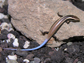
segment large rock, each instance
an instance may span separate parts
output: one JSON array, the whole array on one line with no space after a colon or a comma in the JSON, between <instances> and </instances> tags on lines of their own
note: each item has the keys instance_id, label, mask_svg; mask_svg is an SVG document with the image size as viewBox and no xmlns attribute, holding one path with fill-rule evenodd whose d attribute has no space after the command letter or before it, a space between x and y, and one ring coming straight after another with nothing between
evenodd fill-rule
<instances>
[{"instance_id":1,"label":"large rock","mask_svg":"<svg viewBox=\"0 0 84 63\"><path fill-rule=\"evenodd\" d=\"M83 11L77 8L72 4L68 1L58 0L8 0L9 7L8 9L9 13L12 17L12 20L11 21L15 28L21 32L23 34L29 38L31 38L35 40L40 44L44 41L47 35L44 36L42 35L40 30L44 31L45 33L45 31L49 31L49 30L52 25L59 17L57 16L57 12L58 12L63 15L68 15L72 14L78 16L80 18L80 22L75 23L71 22L69 23L71 24L68 24L64 23L63 25L58 31L55 35L59 40L67 39L67 38L75 36L83 36L84 34L84 23L83 19L84 13Z\"/></svg>"}]
</instances>

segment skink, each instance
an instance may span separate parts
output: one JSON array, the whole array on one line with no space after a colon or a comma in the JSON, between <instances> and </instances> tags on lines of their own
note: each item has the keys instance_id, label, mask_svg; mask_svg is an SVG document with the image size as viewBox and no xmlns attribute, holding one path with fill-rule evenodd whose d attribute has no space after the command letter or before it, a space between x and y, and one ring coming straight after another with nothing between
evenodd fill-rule
<instances>
[{"instance_id":1,"label":"skink","mask_svg":"<svg viewBox=\"0 0 84 63\"><path fill-rule=\"evenodd\" d=\"M40 45L34 48L28 49L19 49L22 51L29 51L36 50L44 46L50 39L58 30L62 25L65 21L66 22L69 23L70 21L75 22L77 21L78 22L81 20L77 17L73 15L67 15L65 16L64 16L58 19L51 27L47 37L44 42ZM17 49L7 48L3 48L3 49L8 50L19 50Z\"/></svg>"}]
</instances>

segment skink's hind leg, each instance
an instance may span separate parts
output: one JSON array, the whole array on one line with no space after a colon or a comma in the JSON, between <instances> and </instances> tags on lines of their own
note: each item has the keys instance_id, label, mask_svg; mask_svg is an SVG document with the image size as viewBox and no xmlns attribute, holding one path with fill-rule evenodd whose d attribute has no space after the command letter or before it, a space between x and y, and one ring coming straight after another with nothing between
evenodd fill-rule
<instances>
[{"instance_id":1,"label":"skink's hind leg","mask_svg":"<svg viewBox=\"0 0 84 63\"><path fill-rule=\"evenodd\" d=\"M53 37L55 41L59 41L59 39L55 36L51 36Z\"/></svg>"},{"instance_id":2,"label":"skink's hind leg","mask_svg":"<svg viewBox=\"0 0 84 63\"><path fill-rule=\"evenodd\" d=\"M40 30L43 36L44 35L50 33L46 31L44 32L41 30ZM57 37L53 35L52 37L53 37L55 41L59 41L59 39L57 39Z\"/></svg>"},{"instance_id":3,"label":"skink's hind leg","mask_svg":"<svg viewBox=\"0 0 84 63\"><path fill-rule=\"evenodd\" d=\"M48 34L50 32L44 31L44 33L41 29L40 31L42 34L43 35Z\"/></svg>"}]
</instances>

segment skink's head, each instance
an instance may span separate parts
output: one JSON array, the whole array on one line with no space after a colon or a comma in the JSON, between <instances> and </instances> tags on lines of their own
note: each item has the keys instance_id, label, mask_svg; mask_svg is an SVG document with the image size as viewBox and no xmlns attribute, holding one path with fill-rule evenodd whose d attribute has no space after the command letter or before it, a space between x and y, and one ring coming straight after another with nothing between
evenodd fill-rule
<instances>
[{"instance_id":1,"label":"skink's head","mask_svg":"<svg viewBox=\"0 0 84 63\"><path fill-rule=\"evenodd\" d=\"M80 22L80 19L76 16L72 15L68 15L65 17L73 22Z\"/></svg>"}]
</instances>

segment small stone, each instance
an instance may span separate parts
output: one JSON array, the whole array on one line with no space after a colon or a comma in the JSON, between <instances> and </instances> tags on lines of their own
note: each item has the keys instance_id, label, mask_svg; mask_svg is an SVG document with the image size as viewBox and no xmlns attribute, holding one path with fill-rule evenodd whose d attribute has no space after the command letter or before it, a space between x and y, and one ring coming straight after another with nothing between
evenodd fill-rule
<instances>
[{"instance_id":1,"label":"small stone","mask_svg":"<svg viewBox=\"0 0 84 63\"><path fill-rule=\"evenodd\" d=\"M7 16L1 13L0 14L0 19L7 18L9 18Z\"/></svg>"},{"instance_id":2,"label":"small stone","mask_svg":"<svg viewBox=\"0 0 84 63\"><path fill-rule=\"evenodd\" d=\"M34 63L40 63L40 58L35 57L34 59Z\"/></svg>"},{"instance_id":3,"label":"small stone","mask_svg":"<svg viewBox=\"0 0 84 63\"><path fill-rule=\"evenodd\" d=\"M14 47L19 47L18 39L16 38L15 37L13 44Z\"/></svg>"},{"instance_id":4,"label":"small stone","mask_svg":"<svg viewBox=\"0 0 84 63\"><path fill-rule=\"evenodd\" d=\"M23 46L23 48L28 48L30 46L30 42L28 41L27 40Z\"/></svg>"},{"instance_id":5,"label":"small stone","mask_svg":"<svg viewBox=\"0 0 84 63\"><path fill-rule=\"evenodd\" d=\"M1 30L5 30L3 29L9 30L9 24L5 22L4 21L1 25Z\"/></svg>"},{"instance_id":6,"label":"small stone","mask_svg":"<svg viewBox=\"0 0 84 63\"><path fill-rule=\"evenodd\" d=\"M73 59L68 57L65 58L65 63L73 63Z\"/></svg>"},{"instance_id":7,"label":"small stone","mask_svg":"<svg viewBox=\"0 0 84 63\"><path fill-rule=\"evenodd\" d=\"M68 42L67 44L68 46L73 44L71 43L73 42Z\"/></svg>"},{"instance_id":8,"label":"small stone","mask_svg":"<svg viewBox=\"0 0 84 63\"><path fill-rule=\"evenodd\" d=\"M2 42L6 42L4 39Z\"/></svg>"},{"instance_id":9,"label":"small stone","mask_svg":"<svg viewBox=\"0 0 84 63\"><path fill-rule=\"evenodd\" d=\"M54 49L57 51L60 49L58 47Z\"/></svg>"},{"instance_id":10,"label":"small stone","mask_svg":"<svg viewBox=\"0 0 84 63\"><path fill-rule=\"evenodd\" d=\"M24 59L23 62L29 63L30 61L28 59Z\"/></svg>"},{"instance_id":11,"label":"small stone","mask_svg":"<svg viewBox=\"0 0 84 63\"><path fill-rule=\"evenodd\" d=\"M4 30L1 30L1 34L6 35L8 34L8 32L5 28Z\"/></svg>"},{"instance_id":12,"label":"small stone","mask_svg":"<svg viewBox=\"0 0 84 63\"><path fill-rule=\"evenodd\" d=\"M0 7L3 7L5 0L0 0Z\"/></svg>"},{"instance_id":13,"label":"small stone","mask_svg":"<svg viewBox=\"0 0 84 63\"><path fill-rule=\"evenodd\" d=\"M23 61L23 58L21 57L16 59L18 60L17 61L20 63L24 62Z\"/></svg>"},{"instance_id":14,"label":"small stone","mask_svg":"<svg viewBox=\"0 0 84 63\"><path fill-rule=\"evenodd\" d=\"M46 58L44 62L45 63L51 63L51 59L50 58Z\"/></svg>"},{"instance_id":15,"label":"small stone","mask_svg":"<svg viewBox=\"0 0 84 63\"><path fill-rule=\"evenodd\" d=\"M11 39L15 39L15 36L11 33L10 33L7 35L8 39L13 38Z\"/></svg>"},{"instance_id":16,"label":"small stone","mask_svg":"<svg viewBox=\"0 0 84 63\"><path fill-rule=\"evenodd\" d=\"M73 63L77 63L78 62L78 58L76 58Z\"/></svg>"},{"instance_id":17,"label":"small stone","mask_svg":"<svg viewBox=\"0 0 84 63\"><path fill-rule=\"evenodd\" d=\"M8 59L13 60L17 60L17 55L8 55Z\"/></svg>"},{"instance_id":18,"label":"small stone","mask_svg":"<svg viewBox=\"0 0 84 63\"><path fill-rule=\"evenodd\" d=\"M11 60L7 58L6 59L6 63L19 63L15 60Z\"/></svg>"},{"instance_id":19,"label":"small stone","mask_svg":"<svg viewBox=\"0 0 84 63\"><path fill-rule=\"evenodd\" d=\"M80 61L76 62L79 63L83 63Z\"/></svg>"},{"instance_id":20,"label":"small stone","mask_svg":"<svg viewBox=\"0 0 84 63\"><path fill-rule=\"evenodd\" d=\"M0 47L0 52L2 52L2 47Z\"/></svg>"},{"instance_id":21,"label":"small stone","mask_svg":"<svg viewBox=\"0 0 84 63\"><path fill-rule=\"evenodd\" d=\"M64 51L67 51L67 48L65 48Z\"/></svg>"},{"instance_id":22,"label":"small stone","mask_svg":"<svg viewBox=\"0 0 84 63\"><path fill-rule=\"evenodd\" d=\"M6 42L9 43L10 41L10 39L7 39Z\"/></svg>"},{"instance_id":23,"label":"small stone","mask_svg":"<svg viewBox=\"0 0 84 63\"><path fill-rule=\"evenodd\" d=\"M4 40L7 39L7 36L2 34L0 34L0 40Z\"/></svg>"},{"instance_id":24,"label":"small stone","mask_svg":"<svg viewBox=\"0 0 84 63\"><path fill-rule=\"evenodd\" d=\"M30 54L28 55L27 55L26 59L33 60L34 54Z\"/></svg>"},{"instance_id":25,"label":"small stone","mask_svg":"<svg viewBox=\"0 0 84 63\"><path fill-rule=\"evenodd\" d=\"M16 54L20 56L26 57L28 54L26 51L22 51L18 50L17 49Z\"/></svg>"},{"instance_id":26,"label":"small stone","mask_svg":"<svg viewBox=\"0 0 84 63\"><path fill-rule=\"evenodd\" d=\"M6 22L3 22L1 25L1 30L7 29L5 30L9 31L12 31L13 29L11 24Z\"/></svg>"}]
</instances>

